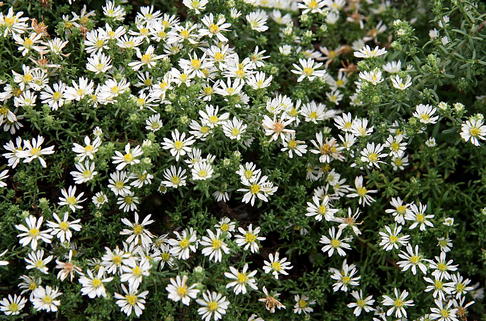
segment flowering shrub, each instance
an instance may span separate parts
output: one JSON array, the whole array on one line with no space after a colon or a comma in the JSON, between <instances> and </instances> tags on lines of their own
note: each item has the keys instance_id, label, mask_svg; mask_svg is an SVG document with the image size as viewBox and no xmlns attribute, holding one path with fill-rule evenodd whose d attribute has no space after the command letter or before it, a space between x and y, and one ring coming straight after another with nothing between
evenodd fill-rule
<instances>
[{"instance_id":1,"label":"flowering shrub","mask_svg":"<svg viewBox=\"0 0 486 321\"><path fill-rule=\"evenodd\" d=\"M250 320L486 320L483 296L486 230L486 126L484 118L486 107L486 5L475 0L395 1L361 0L244 0L122 1L96 1L10 0L0 6L0 123L1 127L0 200L0 309L8 320Z\"/></svg>"}]
</instances>

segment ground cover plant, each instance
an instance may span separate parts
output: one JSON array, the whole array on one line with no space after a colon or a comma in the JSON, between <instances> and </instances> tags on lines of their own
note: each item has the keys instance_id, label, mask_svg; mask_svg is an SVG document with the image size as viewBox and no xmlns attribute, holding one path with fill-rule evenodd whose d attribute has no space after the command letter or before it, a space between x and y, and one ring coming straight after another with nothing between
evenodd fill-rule
<instances>
[{"instance_id":1,"label":"ground cover plant","mask_svg":"<svg viewBox=\"0 0 486 321\"><path fill-rule=\"evenodd\" d=\"M11 0L0 3L0 308L2 320L228 320L232 321L321 320L486 320L484 293L486 221L486 4L475 0L388 1L376 0L255 0L99 1Z\"/></svg>"}]
</instances>

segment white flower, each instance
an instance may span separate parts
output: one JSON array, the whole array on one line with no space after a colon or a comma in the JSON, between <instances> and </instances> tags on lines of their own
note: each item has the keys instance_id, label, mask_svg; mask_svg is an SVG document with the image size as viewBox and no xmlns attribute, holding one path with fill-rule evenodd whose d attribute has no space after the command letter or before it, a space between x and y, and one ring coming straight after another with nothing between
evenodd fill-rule
<instances>
[{"instance_id":1,"label":"white flower","mask_svg":"<svg viewBox=\"0 0 486 321\"><path fill-rule=\"evenodd\" d=\"M144 276L149 276L150 274L151 262L146 258L144 257L139 260L135 258L132 258L126 261L126 265L122 265L121 269L122 273L120 279L121 282L128 282L130 289L137 289L142 281Z\"/></svg>"},{"instance_id":2,"label":"white flower","mask_svg":"<svg viewBox=\"0 0 486 321\"><path fill-rule=\"evenodd\" d=\"M198 244L197 236L195 231L191 228L183 230L180 234L176 231L173 232L176 236L176 239L169 239L168 242L172 247L170 252L179 259L185 260L189 258L190 252L195 252L197 248Z\"/></svg>"},{"instance_id":3,"label":"white flower","mask_svg":"<svg viewBox=\"0 0 486 321\"><path fill-rule=\"evenodd\" d=\"M24 163L28 163L37 158L41 164L44 168L48 166L45 161L42 157L42 155L49 155L54 153L54 145L46 148L42 148L41 144L42 145L44 141L44 136L37 136L37 139L32 137L32 140L24 140L24 145L26 149L21 152L21 158L24 158Z\"/></svg>"},{"instance_id":4,"label":"white flower","mask_svg":"<svg viewBox=\"0 0 486 321\"><path fill-rule=\"evenodd\" d=\"M205 9L206 5L208 4L208 0L183 0L183 4L188 8L193 10L198 14Z\"/></svg>"},{"instance_id":5,"label":"white flower","mask_svg":"<svg viewBox=\"0 0 486 321\"><path fill-rule=\"evenodd\" d=\"M229 249L227 245L224 241L221 236L221 231L219 230L216 231L216 234L212 232L209 228L207 231L208 235L201 238L199 244L203 246L202 255L209 256L209 260L213 260L215 262L221 262L222 254L229 254Z\"/></svg>"},{"instance_id":6,"label":"white flower","mask_svg":"<svg viewBox=\"0 0 486 321\"><path fill-rule=\"evenodd\" d=\"M288 270L292 269L291 263L287 262L287 258L279 258L279 251L274 254L270 253L268 257L268 261L266 260L265 259L263 268L266 274L267 273L272 273L276 280L277 278L278 280L279 274L285 275L288 275L287 269Z\"/></svg>"},{"instance_id":7,"label":"white flower","mask_svg":"<svg viewBox=\"0 0 486 321\"><path fill-rule=\"evenodd\" d=\"M403 292L399 293L398 289L394 288L394 296L393 298L383 294L383 299L382 304L385 306L392 306L387 310L386 315L389 316L395 312L394 316L397 318L406 318L407 314L404 307L414 306L413 300L405 300L408 296L408 291L404 290Z\"/></svg>"},{"instance_id":8,"label":"white flower","mask_svg":"<svg viewBox=\"0 0 486 321\"><path fill-rule=\"evenodd\" d=\"M360 49L359 50L354 52L354 56L360 58L369 58L378 57L383 55L387 53L386 49L384 48L380 48L377 46L373 49L370 48L370 46L366 45Z\"/></svg>"},{"instance_id":9,"label":"white flower","mask_svg":"<svg viewBox=\"0 0 486 321\"><path fill-rule=\"evenodd\" d=\"M80 161L82 161L87 157L92 160L93 159L95 154L98 150L101 144L101 139L97 136L93 141L92 143L91 139L87 136L85 136L84 141L85 146L79 145L81 144L74 143L74 147L72 149L77 155L78 156Z\"/></svg>"},{"instance_id":10,"label":"white flower","mask_svg":"<svg viewBox=\"0 0 486 321\"><path fill-rule=\"evenodd\" d=\"M128 290L122 283L123 295L118 293L114 293L114 298L117 299L116 303L127 316L131 315L133 310L138 318L141 314L145 307L144 303L146 303L145 299L149 292L147 291L139 292L135 289L129 288Z\"/></svg>"},{"instance_id":11,"label":"white flower","mask_svg":"<svg viewBox=\"0 0 486 321\"><path fill-rule=\"evenodd\" d=\"M453 265L453 260L446 260L446 254L445 252L441 252L439 257L435 256L435 261L431 261L430 264L430 268L433 269L432 276L443 278L447 279L447 280L451 278L451 274L448 272L452 272L457 271L458 268L457 265Z\"/></svg>"},{"instance_id":12,"label":"white flower","mask_svg":"<svg viewBox=\"0 0 486 321\"><path fill-rule=\"evenodd\" d=\"M101 264L105 267L107 273L111 274L115 274L117 271L121 273L122 266L126 264L131 259L131 255L125 251L121 250L117 247L113 251L105 246L106 253L103 255Z\"/></svg>"},{"instance_id":13,"label":"white flower","mask_svg":"<svg viewBox=\"0 0 486 321\"><path fill-rule=\"evenodd\" d=\"M313 195L312 202L307 202L307 211L305 215L309 217L314 217L317 221L321 221L323 218L327 221L332 221L334 218L334 214L340 210L338 209L332 208L330 204L329 205L330 200L329 196L325 196L321 200L317 195Z\"/></svg>"},{"instance_id":14,"label":"white flower","mask_svg":"<svg viewBox=\"0 0 486 321\"><path fill-rule=\"evenodd\" d=\"M123 229L120 233L120 235L129 235L126 242L144 246L145 247L151 244L154 236L151 232L146 229L146 227L154 222L154 220L151 220L151 214L146 216L140 224L139 221L139 217L138 213L134 213L134 223L130 222L127 218L122 218L122 223L129 227L129 229Z\"/></svg>"},{"instance_id":15,"label":"white flower","mask_svg":"<svg viewBox=\"0 0 486 321\"><path fill-rule=\"evenodd\" d=\"M163 58L165 56L159 55L155 55L154 53L155 49L151 44L143 55L139 48L135 48L137 58L141 60L139 61L131 62L127 65L133 68L132 69L136 71L145 66L150 69L154 67L159 59Z\"/></svg>"},{"instance_id":16,"label":"white flower","mask_svg":"<svg viewBox=\"0 0 486 321\"><path fill-rule=\"evenodd\" d=\"M263 32L267 30L268 30L268 26L266 24L268 17L268 15L263 10L259 10L250 13L245 16L245 18L250 26L251 29L259 32Z\"/></svg>"},{"instance_id":17,"label":"white flower","mask_svg":"<svg viewBox=\"0 0 486 321\"><path fill-rule=\"evenodd\" d=\"M160 144L162 144L162 148L170 151L170 154L176 158L178 162L180 157L191 151L191 146L196 140L190 136L186 138L186 133L183 132L181 135L178 130L179 129L174 129L171 133L172 140L164 137L164 142Z\"/></svg>"},{"instance_id":18,"label":"white flower","mask_svg":"<svg viewBox=\"0 0 486 321\"><path fill-rule=\"evenodd\" d=\"M198 309L198 312L201 316L204 321L217 320L221 319L224 314L226 314L226 311L229 305L229 302L224 295L219 294L221 293L207 291L201 295L203 295L203 299L197 299L196 302L203 307Z\"/></svg>"},{"instance_id":19,"label":"white flower","mask_svg":"<svg viewBox=\"0 0 486 321\"><path fill-rule=\"evenodd\" d=\"M359 199L359 204L363 206L369 205L372 202L374 202L374 199L369 195L367 194L375 193L378 191L376 190L369 190L364 186L363 185L363 176L357 176L355 179L355 189L353 193L347 195L347 197L353 198L358 197Z\"/></svg>"},{"instance_id":20,"label":"white flower","mask_svg":"<svg viewBox=\"0 0 486 321\"><path fill-rule=\"evenodd\" d=\"M58 311L58 308L61 303L60 300L56 300L62 293L56 288L52 288L49 286L44 287L39 287L33 291L33 298L31 301L33 304L35 309L39 311L40 310L44 310L48 312L54 312Z\"/></svg>"},{"instance_id":21,"label":"white flower","mask_svg":"<svg viewBox=\"0 0 486 321\"><path fill-rule=\"evenodd\" d=\"M357 317L361 314L362 311L368 312L376 310L372 307L372 306L375 301L376 300L373 300L371 295L363 299L362 289L358 291L352 291L351 294L356 301L348 304L347 307L352 308L354 308L353 314Z\"/></svg>"},{"instance_id":22,"label":"white flower","mask_svg":"<svg viewBox=\"0 0 486 321\"><path fill-rule=\"evenodd\" d=\"M345 248L347 250L351 249L351 246L347 242L351 241L351 238L339 239L342 233L342 229L337 229L337 234L334 226L329 229L329 237L323 235L318 243L325 244L321 249L325 254L327 251L329 258L333 255L335 250L340 256L346 256Z\"/></svg>"},{"instance_id":23,"label":"white flower","mask_svg":"<svg viewBox=\"0 0 486 321\"><path fill-rule=\"evenodd\" d=\"M411 86L412 84L411 80L413 79L408 75L403 79L400 76L396 75L390 78L392 82L393 87L400 90L404 90Z\"/></svg>"},{"instance_id":24,"label":"white flower","mask_svg":"<svg viewBox=\"0 0 486 321\"><path fill-rule=\"evenodd\" d=\"M79 280L79 281L82 286L81 293L88 296L90 298L102 297L106 297L106 290L103 283L107 283L113 280L113 277L107 277L106 279L104 275L106 270L102 267L98 269L98 271L95 277L91 270L87 270L87 275L82 275Z\"/></svg>"},{"instance_id":25,"label":"white flower","mask_svg":"<svg viewBox=\"0 0 486 321\"><path fill-rule=\"evenodd\" d=\"M293 68L291 72L299 76L296 82L300 82L306 79L312 81L317 78L324 78L328 73L324 70L319 70L319 68L323 66L323 63L318 63L311 59L299 59L299 64L293 64Z\"/></svg>"},{"instance_id":26,"label":"white flower","mask_svg":"<svg viewBox=\"0 0 486 321\"><path fill-rule=\"evenodd\" d=\"M29 270L32 269L36 269L45 274L49 273L48 272L48 267L46 266L53 258L52 254L44 259L44 250L37 250L37 251L29 253L27 258L25 258L25 260L28 264L25 268Z\"/></svg>"},{"instance_id":27,"label":"white flower","mask_svg":"<svg viewBox=\"0 0 486 321\"><path fill-rule=\"evenodd\" d=\"M439 299L435 299L435 303L437 307L431 308L431 320L446 321L459 321L458 310L457 308L452 308L453 301L451 300L444 302Z\"/></svg>"},{"instance_id":28,"label":"white flower","mask_svg":"<svg viewBox=\"0 0 486 321\"><path fill-rule=\"evenodd\" d=\"M378 144L376 144L373 142L369 143L367 143L366 147L360 152L361 156L360 160L365 163L366 163L368 168L370 168L375 167L380 168L380 163L384 163L379 159L386 157L387 155L386 153L382 153L383 149L384 149L384 145Z\"/></svg>"},{"instance_id":29,"label":"white flower","mask_svg":"<svg viewBox=\"0 0 486 321\"><path fill-rule=\"evenodd\" d=\"M160 130L163 125L162 121L160 119L160 114L156 113L158 114L151 115L146 121L146 129L153 132L158 132L156 131Z\"/></svg>"},{"instance_id":30,"label":"white flower","mask_svg":"<svg viewBox=\"0 0 486 321\"><path fill-rule=\"evenodd\" d=\"M140 146L137 146L133 149L131 149L130 143L129 143L125 145L125 155L118 151L115 151L115 156L112 157L113 161L113 164L118 164L116 168L118 170L122 170L125 166L130 165L132 165L140 163L140 160L136 158L140 156L144 153L143 152Z\"/></svg>"},{"instance_id":31,"label":"white flower","mask_svg":"<svg viewBox=\"0 0 486 321\"><path fill-rule=\"evenodd\" d=\"M180 167L177 167L173 165L169 168L165 169L163 173L164 177L165 180L161 182L162 185L166 187L170 187L177 188L180 186L185 186L186 184L186 170Z\"/></svg>"},{"instance_id":32,"label":"white flower","mask_svg":"<svg viewBox=\"0 0 486 321\"><path fill-rule=\"evenodd\" d=\"M331 274L331 278L336 281L333 285L333 291L336 292L340 290L344 292L348 292L348 287L353 286L358 286L359 284L360 276L355 276L357 273L356 266L353 264L348 265L346 259L342 263L341 269L331 268L330 269Z\"/></svg>"},{"instance_id":33,"label":"white flower","mask_svg":"<svg viewBox=\"0 0 486 321\"><path fill-rule=\"evenodd\" d=\"M101 52L97 52L99 53L93 53L88 59L88 61L86 65L86 69L95 73L95 74L104 73L111 69L112 68L111 61L112 61L110 56L108 56Z\"/></svg>"},{"instance_id":34,"label":"white flower","mask_svg":"<svg viewBox=\"0 0 486 321\"><path fill-rule=\"evenodd\" d=\"M297 314L301 314L302 313L307 314L312 312L315 310L310 306L315 304L317 302L313 300L309 301L309 297L305 295L296 295L295 294L294 299L296 302L294 306L293 312Z\"/></svg>"},{"instance_id":35,"label":"white flower","mask_svg":"<svg viewBox=\"0 0 486 321\"><path fill-rule=\"evenodd\" d=\"M362 71L358 74L360 78L369 82L373 85L376 85L384 81L384 78L382 78L382 73L380 70L374 69L376 70L368 71Z\"/></svg>"},{"instance_id":36,"label":"white flower","mask_svg":"<svg viewBox=\"0 0 486 321\"><path fill-rule=\"evenodd\" d=\"M21 296L16 295L16 294L12 297L9 293L8 298L3 298L0 302L0 311L4 312L6 316L7 315L16 315L20 314L20 312L24 307L27 301L27 299Z\"/></svg>"},{"instance_id":37,"label":"white flower","mask_svg":"<svg viewBox=\"0 0 486 321\"><path fill-rule=\"evenodd\" d=\"M51 235L58 238L62 242L70 242L71 236L72 238L72 233L71 229L75 231L81 231L80 219L72 220L74 221L69 221L69 213L65 212L62 220L56 213L53 213L53 217L55 221L48 221L47 224L51 229Z\"/></svg>"},{"instance_id":38,"label":"white flower","mask_svg":"<svg viewBox=\"0 0 486 321\"><path fill-rule=\"evenodd\" d=\"M248 264L245 263L241 272L235 268L231 266L229 267L230 271L224 273L225 277L230 278L228 279L234 280L226 285L226 288L233 288L235 294L247 294L247 285L252 289L257 290L256 280L254 278L257 272L256 270L254 271L247 272L248 268Z\"/></svg>"},{"instance_id":39,"label":"white flower","mask_svg":"<svg viewBox=\"0 0 486 321\"><path fill-rule=\"evenodd\" d=\"M79 184L87 182L93 179L98 173L95 169L95 163L87 160L83 163L79 163L75 164L77 171L71 171L70 173L74 179L75 183L75 184Z\"/></svg>"},{"instance_id":40,"label":"white flower","mask_svg":"<svg viewBox=\"0 0 486 321\"><path fill-rule=\"evenodd\" d=\"M460 135L464 140L466 142L470 141L474 146L480 146L480 140L486 140L486 125L484 125L483 119L476 119L472 118L472 119L465 121L461 126L461 131Z\"/></svg>"},{"instance_id":41,"label":"white flower","mask_svg":"<svg viewBox=\"0 0 486 321\"><path fill-rule=\"evenodd\" d=\"M418 118L419 121L424 124L435 124L440 116L435 116L436 110L437 109L429 105L420 104L416 106L416 110L413 114L414 117Z\"/></svg>"},{"instance_id":42,"label":"white flower","mask_svg":"<svg viewBox=\"0 0 486 321\"><path fill-rule=\"evenodd\" d=\"M433 294L434 299L438 297L441 300L445 300L445 296L447 295L451 295L454 290L454 282L444 282L442 276L438 277L434 275L434 279L426 277L424 277L424 280L429 284L424 291L427 292L434 291Z\"/></svg>"},{"instance_id":43,"label":"white flower","mask_svg":"<svg viewBox=\"0 0 486 321\"><path fill-rule=\"evenodd\" d=\"M259 249L259 245L258 245L257 241L262 241L267 238L258 235L260 231L260 227L253 228L251 223L246 230L240 227L238 228L239 234L235 235L235 240L238 246L243 247L244 250L248 250L250 248L251 253L257 253Z\"/></svg>"},{"instance_id":44,"label":"white flower","mask_svg":"<svg viewBox=\"0 0 486 321\"><path fill-rule=\"evenodd\" d=\"M182 279L178 274L175 279L173 278L170 279L170 284L167 285L166 289L168 293L168 298L176 302L181 301L185 305L189 306L190 300L196 298L199 292L199 290L195 288L196 284L191 285L189 286L186 284L188 279L186 275L182 275Z\"/></svg>"},{"instance_id":45,"label":"white flower","mask_svg":"<svg viewBox=\"0 0 486 321\"><path fill-rule=\"evenodd\" d=\"M226 137L230 138L231 140L235 140L239 141L241 139L241 135L245 133L247 128L247 124L246 126L242 121L235 117L232 118L234 119L225 121L222 126L223 131Z\"/></svg>"},{"instance_id":46,"label":"white flower","mask_svg":"<svg viewBox=\"0 0 486 321\"><path fill-rule=\"evenodd\" d=\"M269 182L267 176L260 176L260 172L253 178L249 180L245 177L241 177L241 183L246 187L236 190L240 192L245 192L242 201L245 203L249 203L253 206L257 198L265 202L268 202L268 196L272 195L276 192L278 187L274 186L272 182Z\"/></svg>"},{"instance_id":47,"label":"white flower","mask_svg":"<svg viewBox=\"0 0 486 321\"><path fill-rule=\"evenodd\" d=\"M192 172L193 180L206 180L212 177L214 172L213 167L209 162L205 161L201 161L194 164L194 165L191 172Z\"/></svg>"},{"instance_id":48,"label":"white flower","mask_svg":"<svg viewBox=\"0 0 486 321\"><path fill-rule=\"evenodd\" d=\"M262 125L265 131L265 135L270 136L270 141L275 141L280 138L282 141L285 140L285 136L295 133L295 130L285 128L294 121L291 119L280 119L275 116L274 115L273 119L266 115L265 115L262 121Z\"/></svg>"},{"instance_id":49,"label":"white flower","mask_svg":"<svg viewBox=\"0 0 486 321\"><path fill-rule=\"evenodd\" d=\"M417 245L413 249L411 244L407 244L406 251L401 251L398 257L402 259L402 261L397 261L397 265L401 267L402 271L406 271L410 268L414 276L417 272L417 266L425 275L427 272L427 266L423 263L429 261L425 259L419 253L419 249Z\"/></svg>"},{"instance_id":50,"label":"white flower","mask_svg":"<svg viewBox=\"0 0 486 321\"><path fill-rule=\"evenodd\" d=\"M64 205L68 206L74 213L77 209L82 209L82 206L78 204L81 203L85 201L87 199L81 199L85 192L82 192L78 195L76 197L76 186L69 186L68 191L64 187L61 191L62 196L58 199L61 200L57 203L60 205Z\"/></svg>"},{"instance_id":51,"label":"white flower","mask_svg":"<svg viewBox=\"0 0 486 321\"><path fill-rule=\"evenodd\" d=\"M19 243L23 246L30 245L33 250L36 250L39 240L47 243L51 243L52 236L49 234L50 230L46 230L42 231L41 228L43 220L42 216L37 219L32 215L25 218L26 225L15 225L16 229L22 232L16 236L20 238Z\"/></svg>"},{"instance_id":52,"label":"white flower","mask_svg":"<svg viewBox=\"0 0 486 321\"><path fill-rule=\"evenodd\" d=\"M435 216L432 214L428 215L424 215L427 209L427 205L425 205L419 202L419 205L412 204L410 207L410 211L405 214L405 219L408 220L413 221L413 224L408 228L413 229L419 226L420 231L425 231L427 226L432 227L433 227L433 223L428 219L431 219Z\"/></svg>"},{"instance_id":53,"label":"white flower","mask_svg":"<svg viewBox=\"0 0 486 321\"><path fill-rule=\"evenodd\" d=\"M409 235L402 235L400 234L402 227L400 226L394 226L392 230L389 226L385 226L385 232L379 232L381 239L379 244L385 251L389 251L394 249L398 249L401 246L407 245L410 237Z\"/></svg>"}]
</instances>

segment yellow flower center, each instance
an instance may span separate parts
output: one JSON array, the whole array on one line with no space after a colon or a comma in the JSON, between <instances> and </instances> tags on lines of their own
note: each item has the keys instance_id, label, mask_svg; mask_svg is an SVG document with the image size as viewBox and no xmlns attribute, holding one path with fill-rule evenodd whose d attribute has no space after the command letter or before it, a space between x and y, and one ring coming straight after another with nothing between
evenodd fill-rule
<instances>
[{"instance_id":1,"label":"yellow flower center","mask_svg":"<svg viewBox=\"0 0 486 321\"><path fill-rule=\"evenodd\" d=\"M188 247L190 243L188 239L184 239L180 241L179 242L179 246L182 248L186 248Z\"/></svg>"},{"instance_id":2,"label":"yellow flower center","mask_svg":"<svg viewBox=\"0 0 486 321\"><path fill-rule=\"evenodd\" d=\"M177 150L181 150L184 146L184 143L181 141L175 141L173 145L175 146L173 147Z\"/></svg>"},{"instance_id":3,"label":"yellow flower center","mask_svg":"<svg viewBox=\"0 0 486 321\"><path fill-rule=\"evenodd\" d=\"M314 69L310 67L304 67L303 69L303 73L307 76L309 76L313 74L314 73Z\"/></svg>"},{"instance_id":4,"label":"yellow flower center","mask_svg":"<svg viewBox=\"0 0 486 321\"><path fill-rule=\"evenodd\" d=\"M469 132L471 136L475 137L479 136L480 132L480 129L476 127L472 127L469 131Z\"/></svg>"},{"instance_id":5,"label":"yellow flower center","mask_svg":"<svg viewBox=\"0 0 486 321\"><path fill-rule=\"evenodd\" d=\"M40 230L37 228L31 228L29 231L30 236L35 237L36 237L40 234Z\"/></svg>"},{"instance_id":6,"label":"yellow flower center","mask_svg":"<svg viewBox=\"0 0 486 321\"><path fill-rule=\"evenodd\" d=\"M142 234L144 229L142 225L138 224L135 224L133 227L133 232L135 235L139 235Z\"/></svg>"},{"instance_id":7,"label":"yellow flower center","mask_svg":"<svg viewBox=\"0 0 486 321\"><path fill-rule=\"evenodd\" d=\"M332 239L330 243L330 245L334 248L336 248L340 246L341 242L340 240L336 239Z\"/></svg>"},{"instance_id":8,"label":"yellow flower center","mask_svg":"<svg viewBox=\"0 0 486 321\"><path fill-rule=\"evenodd\" d=\"M13 302L11 303L7 306L7 310L12 312L16 312L20 310L20 306L17 303Z\"/></svg>"},{"instance_id":9,"label":"yellow flower center","mask_svg":"<svg viewBox=\"0 0 486 321\"><path fill-rule=\"evenodd\" d=\"M420 262L421 258L420 256L414 255L415 256L411 256L409 260L410 262L414 264L418 264Z\"/></svg>"},{"instance_id":10,"label":"yellow flower center","mask_svg":"<svg viewBox=\"0 0 486 321\"><path fill-rule=\"evenodd\" d=\"M357 194L361 197L365 196L367 193L368 192L366 188L364 187L358 187L357 190Z\"/></svg>"},{"instance_id":11,"label":"yellow flower center","mask_svg":"<svg viewBox=\"0 0 486 321\"><path fill-rule=\"evenodd\" d=\"M133 295L126 295L125 298L128 304L129 304L133 306L137 303L137 296Z\"/></svg>"},{"instance_id":12,"label":"yellow flower center","mask_svg":"<svg viewBox=\"0 0 486 321\"><path fill-rule=\"evenodd\" d=\"M243 284L247 282L248 280L248 275L247 277L246 273L238 273L237 275L237 279L238 283Z\"/></svg>"},{"instance_id":13,"label":"yellow flower center","mask_svg":"<svg viewBox=\"0 0 486 321\"><path fill-rule=\"evenodd\" d=\"M69 223L65 221L64 221L60 223L59 224L59 228L64 231L67 231L69 228Z\"/></svg>"},{"instance_id":14,"label":"yellow flower center","mask_svg":"<svg viewBox=\"0 0 486 321\"><path fill-rule=\"evenodd\" d=\"M223 243L222 241L218 239L214 239L213 241L212 239L212 248L214 249L218 249L222 247Z\"/></svg>"},{"instance_id":15,"label":"yellow flower center","mask_svg":"<svg viewBox=\"0 0 486 321\"><path fill-rule=\"evenodd\" d=\"M271 265L272 269L274 269L276 271L281 271L282 267L281 268L281 263L279 262L272 262Z\"/></svg>"},{"instance_id":16,"label":"yellow flower center","mask_svg":"<svg viewBox=\"0 0 486 321\"><path fill-rule=\"evenodd\" d=\"M142 54L141 61L142 63L147 64L151 61L152 57L151 54L144 54L143 56Z\"/></svg>"},{"instance_id":17,"label":"yellow flower center","mask_svg":"<svg viewBox=\"0 0 486 321\"><path fill-rule=\"evenodd\" d=\"M45 304L49 305L52 304L53 300L53 298L51 296L47 295L46 296L42 298L42 302Z\"/></svg>"},{"instance_id":18,"label":"yellow flower center","mask_svg":"<svg viewBox=\"0 0 486 321\"><path fill-rule=\"evenodd\" d=\"M260 192L261 188L260 185L256 184L252 184L250 187L250 191L252 194L256 194Z\"/></svg>"},{"instance_id":19,"label":"yellow flower center","mask_svg":"<svg viewBox=\"0 0 486 321\"><path fill-rule=\"evenodd\" d=\"M122 261L122 257L120 255L116 255L112 257L112 262L116 265L121 265Z\"/></svg>"},{"instance_id":20,"label":"yellow flower center","mask_svg":"<svg viewBox=\"0 0 486 321\"><path fill-rule=\"evenodd\" d=\"M102 281L100 279L96 278L95 277L92 281L92 286L95 288L100 288L98 287L102 286Z\"/></svg>"},{"instance_id":21,"label":"yellow flower center","mask_svg":"<svg viewBox=\"0 0 486 321\"><path fill-rule=\"evenodd\" d=\"M218 307L218 303L215 301L210 301L209 303L208 301L207 307L209 311L216 311Z\"/></svg>"},{"instance_id":22,"label":"yellow flower center","mask_svg":"<svg viewBox=\"0 0 486 321\"><path fill-rule=\"evenodd\" d=\"M251 243L256 241L257 238L255 234L248 232L245 235L245 240L247 243Z\"/></svg>"},{"instance_id":23,"label":"yellow flower center","mask_svg":"<svg viewBox=\"0 0 486 321\"><path fill-rule=\"evenodd\" d=\"M181 297L183 297L187 295L188 291L187 286L185 285L181 286L180 285L177 289L177 294Z\"/></svg>"},{"instance_id":24,"label":"yellow flower center","mask_svg":"<svg viewBox=\"0 0 486 321\"><path fill-rule=\"evenodd\" d=\"M132 274L137 277L141 276L143 271L142 270L139 266L135 266L132 270Z\"/></svg>"},{"instance_id":25,"label":"yellow flower center","mask_svg":"<svg viewBox=\"0 0 486 321\"><path fill-rule=\"evenodd\" d=\"M66 198L66 202L70 205L75 205L77 202L76 198L73 196L69 196Z\"/></svg>"}]
</instances>

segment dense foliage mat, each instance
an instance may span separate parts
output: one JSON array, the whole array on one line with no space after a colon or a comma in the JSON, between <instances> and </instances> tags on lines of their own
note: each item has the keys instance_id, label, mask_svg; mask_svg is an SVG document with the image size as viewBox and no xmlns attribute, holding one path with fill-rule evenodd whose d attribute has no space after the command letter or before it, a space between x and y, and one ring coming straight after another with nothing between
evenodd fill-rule
<instances>
[{"instance_id":1,"label":"dense foliage mat","mask_svg":"<svg viewBox=\"0 0 486 321\"><path fill-rule=\"evenodd\" d=\"M114 1L8 0L0 4L0 307L2 320L228 320L232 321L321 320L486 320L484 293L486 222L486 4L478 0L254 0Z\"/></svg>"}]
</instances>

